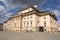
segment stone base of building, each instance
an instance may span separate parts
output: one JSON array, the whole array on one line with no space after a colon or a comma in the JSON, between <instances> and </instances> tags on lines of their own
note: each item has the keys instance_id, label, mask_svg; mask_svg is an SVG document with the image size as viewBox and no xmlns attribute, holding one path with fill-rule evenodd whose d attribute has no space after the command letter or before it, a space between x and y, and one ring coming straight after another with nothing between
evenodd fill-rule
<instances>
[{"instance_id":1,"label":"stone base of building","mask_svg":"<svg viewBox=\"0 0 60 40\"><path fill-rule=\"evenodd\" d=\"M46 33L53 32L58 32L58 29L56 28L44 27L46 28L42 27L34 27L31 29L27 29L15 30L2 30L6 32L8 31L11 32L48 32Z\"/></svg>"}]
</instances>

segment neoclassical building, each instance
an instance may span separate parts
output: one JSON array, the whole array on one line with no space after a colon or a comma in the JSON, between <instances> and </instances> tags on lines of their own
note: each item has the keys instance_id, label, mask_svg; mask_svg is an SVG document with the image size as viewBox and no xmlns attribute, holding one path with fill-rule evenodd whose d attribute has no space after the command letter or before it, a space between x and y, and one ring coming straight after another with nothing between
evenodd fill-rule
<instances>
[{"instance_id":1,"label":"neoclassical building","mask_svg":"<svg viewBox=\"0 0 60 40\"><path fill-rule=\"evenodd\" d=\"M5 22L4 23L3 27L4 25L3 30L6 31L20 31L21 32L28 31L39 32L37 31L42 32L54 32L58 31L57 19L55 14L48 11L46 11L42 12L38 10L34 7L32 6L30 6L26 8L21 10L21 11L18 12L18 14L14 15L11 17Z\"/></svg>"}]
</instances>

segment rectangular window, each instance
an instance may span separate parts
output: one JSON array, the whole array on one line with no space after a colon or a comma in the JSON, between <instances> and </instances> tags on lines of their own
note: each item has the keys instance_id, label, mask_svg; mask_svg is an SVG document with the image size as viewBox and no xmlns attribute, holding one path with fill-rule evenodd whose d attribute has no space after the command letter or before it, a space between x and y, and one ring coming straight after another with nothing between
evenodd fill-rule
<instances>
[{"instance_id":1,"label":"rectangular window","mask_svg":"<svg viewBox=\"0 0 60 40\"><path fill-rule=\"evenodd\" d=\"M39 23L39 21L36 22Z\"/></svg>"},{"instance_id":2,"label":"rectangular window","mask_svg":"<svg viewBox=\"0 0 60 40\"><path fill-rule=\"evenodd\" d=\"M52 24L52 21L51 22Z\"/></svg>"},{"instance_id":3,"label":"rectangular window","mask_svg":"<svg viewBox=\"0 0 60 40\"><path fill-rule=\"evenodd\" d=\"M32 26L32 20L30 22L31 24L31 28Z\"/></svg>"},{"instance_id":4,"label":"rectangular window","mask_svg":"<svg viewBox=\"0 0 60 40\"><path fill-rule=\"evenodd\" d=\"M29 21L27 21L27 26L29 26Z\"/></svg>"},{"instance_id":5,"label":"rectangular window","mask_svg":"<svg viewBox=\"0 0 60 40\"><path fill-rule=\"evenodd\" d=\"M31 17L32 19L32 16Z\"/></svg>"},{"instance_id":6,"label":"rectangular window","mask_svg":"<svg viewBox=\"0 0 60 40\"><path fill-rule=\"evenodd\" d=\"M25 26L25 20L24 22L24 28Z\"/></svg>"},{"instance_id":7,"label":"rectangular window","mask_svg":"<svg viewBox=\"0 0 60 40\"><path fill-rule=\"evenodd\" d=\"M46 21L44 21L44 25L46 28Z\"/></svg>"},{"instance_id":8,"label":"rectangular window","mask_svg":"<svg viewBox=\"0 0 60 40\"><path fill-rule=\"evenodd\" d=\"M29 17L26 18L29 19Z\"/></svg>"},{"instance_id":9,"label":"rectangular window","mask_svg":"<svg viewBox=\"0 0 60 40\"><path fill-rule=\"evenodd\" d=\"M46 17L43 18L46 19Z\"/></svg>"},{"instance_id":10,"label":"rectangular window","mask_svg":"<svg viewBox=\"0 0 60 40\"><path fill-rule=\"evenodd\" d=\"M47 30L45 29L44 29L45 31Z\"/></svg>"},{"instance_id":11,"label":"rectangular window","mask_svg":"<svg viewBox=\"0 0 60 40\"><path fill-rule=\"evenodd\" d=\"M46 27L46 24L43 25Z\"/></svg>"}]
</instances>

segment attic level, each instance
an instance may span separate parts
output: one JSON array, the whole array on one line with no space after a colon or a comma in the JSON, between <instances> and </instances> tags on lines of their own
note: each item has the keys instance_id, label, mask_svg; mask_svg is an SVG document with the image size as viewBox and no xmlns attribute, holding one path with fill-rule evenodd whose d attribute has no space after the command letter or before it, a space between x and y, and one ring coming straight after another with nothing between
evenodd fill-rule
<instances>
[{"instance_id":1,"label":"attic level","mask_svg":"<svg viewBox=\"0 0 60 40\"><path fill-rule=\"evenodd\" d=\"M34 13L40 16L42 16L47 15L47 14L51 16L56 20L57 20L56 15L51 13L52 12L46 11L39 11L36 7L32 6L29 6L25 8L21 10L20 10L18 14L13 16L14 17L21 16L19 15L24 16L26 16L32 14L30 13Z\"/></svg>"},{"instance_id":2,"label":"attic level","mask_svg":"<svg viewBox=\"0 0 60 40\"><path fill-rule=\"evenodd\" d=\"M21 13L25 13L36 10L38 11L35 7L31 6L29 6L25 8L21 10L20 9L19 15Z\"/></svg>"}]
</instances>

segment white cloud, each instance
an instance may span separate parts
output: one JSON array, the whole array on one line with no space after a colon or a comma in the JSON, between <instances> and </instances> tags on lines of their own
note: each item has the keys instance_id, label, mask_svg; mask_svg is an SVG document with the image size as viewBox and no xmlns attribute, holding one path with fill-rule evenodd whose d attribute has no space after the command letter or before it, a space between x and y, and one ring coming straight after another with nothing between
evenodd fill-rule
<instances>
[{"instance_id":1,"label":"white cloud","mask_svg":"<svg viewBox=\"0 0 60 40\"><path fill-rule=\"evenodd\" d=\"M60 11L58 10L53 10L53 12L57 15L55 16L60 16Z\"/></svg>"},{"instance_id":2,"label":"white cloud","mask_svg":"<svg viewBox=\"0 0 60 40\"><path fill-rule=\"evenodd\" d=\"M13 9L18 7L22 8L26 6L27 5L24 5L19 2L17 1L19 0L13 0L15 1L11 0L0 0L1 1L4 3L7 8L7 10ZM13 1L13 2L12 3L12 1ZM17 3L14 3L15 2Z\"/></svg>"},{"instance_id":3,"label":"white cloud","mask_svg":"<svg viewBox=\"0 0 60 40\"><path fill-rule=\"evenodd\" d=\"M43 1L45 0L0 0L1 1L5 4L8 9L11 9L17 7L23 8L24 7L28 4L30 5L34 4L38 4L42 2Z\"/></svg>"},{"instance_id":4,"label":"white cloud","mask_svg":"<svg viewBox=\"0 0 60 40\"><path fill-rule=\"evenodd\" d=\"M1 6L0 4L0 11L3 10L5 10L4 6Z\"/></svg>"},{"instance_id":5,"label":"white cloud","mask_svg":"<svg viewBox=\"0 0 60 40\"><path fill-rule=\"evenodd\" d=\"M8 9L12 8L12 6L15 7L14 4L13 6L11 2L8 2L11 0L7 1L9 0L0 0L1 1L3 2Z\"/></svg>"},{"instance_id":6,"label":"white cloud","mask_svg":"<svg viewBox=\"0 0 60 40\"><path fill-rule=\"evenodd\" d=\"M5 16L9 18L10 16L11 18L12 13L7 13Z\"/></svg>"},{"instance_id":7,"label":"white cloud","mask_svg":"<svg viewBox=\"0 0 60 40\"><path fill-rule=\"evenodd\" d=\"M1 15L6 14L7 11L5 10L7 9L3 8L5 7L0 5L0 13Z\"/></svg>"},{"instance_id":8,"label":"white cloud","mask_svg":"<svg viewBox=\"0 0 60 40\"><path fill-rule=\"evenodd\" d=\"M0 13L1 17L3 14L4 16L7 15L11 15L11 13L8 13L6 8L5 7L0 5Z\"/></svg>"},{"instance_id":9,"label":"white cloud","mask_svg":"<svg viewBox=\"0 0 60 40\"><path fill-rule=\"evenodd\" d=\"M8 13L5 7L0 5L0 23L4 21L12 15L12 13Z\"/></svg>"},{"instance_id":10,"label":"white cloud","mask_svg":"<svg viewBox=\"0 0 60 40\"><path fill-rule=\"evenodd\" d=\"M60 21L58 21L58 25L60 26Z\"/></svg>"}]
</instances>

